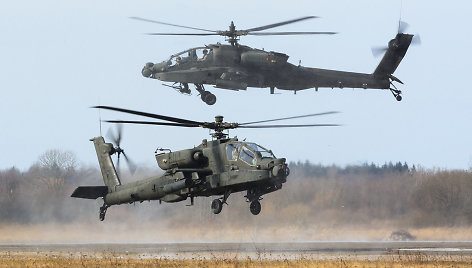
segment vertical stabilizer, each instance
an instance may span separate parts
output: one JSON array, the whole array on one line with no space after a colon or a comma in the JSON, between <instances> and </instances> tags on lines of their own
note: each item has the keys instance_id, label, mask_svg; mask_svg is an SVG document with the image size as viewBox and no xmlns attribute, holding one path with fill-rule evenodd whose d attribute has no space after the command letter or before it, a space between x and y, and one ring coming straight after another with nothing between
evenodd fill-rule
<instances>
[{"instance_id":1,"label":"vertical stabilizer","mask_svg":"<svg viewBox=\"0 0 472 268\"><path fill-rule=\"evenodd\" d=\"M396 37L389 42L388 47L381 61L377 67L374 72L374 76L381 77L388 76L394 73L397 68L405 55L412 41L413 35L398 33Z\"/></svg>"},{"instance_id":2,"label":"vertical stabilizer","mask_svg":"<svg viewBox=\"0 0 472 268\"><path fill-rule=\"evenodd\" d=\"M108 186L109 192L114 192L117 185L121 185L121 183L113 163L111 159L111 155L116 151L111 143L105 143L104 138L101 136L90 139L92 140L89 141L93 141L97 155L101 171L105 185Z\"/></svg>"}]
</instances>

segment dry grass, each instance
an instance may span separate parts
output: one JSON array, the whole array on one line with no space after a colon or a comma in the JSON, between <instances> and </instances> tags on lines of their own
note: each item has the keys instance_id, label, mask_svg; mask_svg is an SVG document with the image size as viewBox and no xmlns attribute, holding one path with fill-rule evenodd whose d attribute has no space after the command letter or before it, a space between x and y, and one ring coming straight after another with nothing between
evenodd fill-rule
<instances>
[{"instance_id":1,"label":"dry grass","mask_svg":"<svg viewBox=\"0 0 472 268\"><path fill-rule=\"evenodd\" d=\"M254 257L235 254L221 255L211 253L207 255L195 254L183 256L174 255L174 257L162 256L152 256L112 253L114 252L78 252L74 253L60 252L36 252L0 252L0 268L5 267L128 267L244 267L425 267L472 267L472 255L428 255L420 253L389 255L332 255L302 254L274 255L258 254Z\"/></svg>"},{"instance_id":2,"label":"dry grass","mask_svg":"<svg viewBox=\"0 0 472 268\"><path fill-rule=\"evenodd\" d=\"M51 256L30 257L18 256L0 257L0 267L115 267L119 266L124 267L470 267L472 264L471 260L430 260L419 255L407 257L401 260L352 260L339 258L334 260L314 260L301 258L292 260L288 259L281 260L247 259L199 259L188 259L180 260L161 258L151 258L147 259L135 258L99 257L68 257L51 255Z\"/></svg>"}]
</instances>

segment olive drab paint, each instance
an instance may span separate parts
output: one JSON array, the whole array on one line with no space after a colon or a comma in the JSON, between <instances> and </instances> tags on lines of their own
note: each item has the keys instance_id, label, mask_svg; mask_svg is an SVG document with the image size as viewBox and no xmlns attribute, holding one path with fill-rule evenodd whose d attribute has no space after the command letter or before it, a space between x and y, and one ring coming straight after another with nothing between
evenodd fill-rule
<instances>
[{"instance_id":1,"label":"olive drab paint","mask_svg":"<svg viewBox=\"0 0 472 268\"><path fill-rule=\"evenodd\" d=\"M230 44L226 45L218 43L189 49L172 55L168 60L155 64L151 62L146 63L141 72L144 77L172 83L163 85L177 89L180 93L187 94L192 93L189 84L194 84L196 92L200 93L202 101L209 105L216 103L216 96L212 93L205 89L205 85L212 85L217 88L237 91L245 90L249 87L260 88L270 88L270 93L274 94L275 89L295 91L313 88L317 91L321 88L354 88L390 90L397 100L401 101L401 91L396 88L392 82L403 83L397 78L393 74L404 57L413 39L413 35L409 34L399 33L388 43L388 47L381 51L385 51L384 56L373 73L358 73L307 67L288 63L289 56L283 53L252 48L239 44L239 37L247 35L295 35L308 34L326 35L337 34L333 32L260 32L260 31L304 20L316 18L315 15L245 30L236 30L233 21L227 31L215 31L177 25L138 18L133 18L143 21L197 30L206 31L207 33L197 34L155 33L151 35L218 35L225 36ZM203 55L200 59L199 54Z\"/></svg>"},{"instance_id":2,"label":"olive drab paint","mask_svg":"<svg viewBox=\"0 0 472 268\"><path fill-rule=\"evenodd\" d=\"M133 121L107 120L107 122L122 124L138 124L186 127L200 127L214 130L211 134L213 140L209 141L205 139L196 147L172 152L167 149L158 149L155 153L155 158L158 166L163 170L164 174L147 178L122 185L115 169L111 155L122 155L127 158L119 144L121 139L121 127L115 140L116 147L111 143L106 143L103 137L99 136L90 140L93 141L105 186L80 186L72 193L71 197L91 199L102 198L104 202L99 211L99 219L104 220L106 212L110 206L152 200L156 200L173 203L190 199L191 206L195 197L222 196L212 201L211 208L214 214L219 214L222 210L223 204L227 204L227 198L233 193L246 191L245 197L250 204L249 208L253 215L258 215L261 210L260 201L263 195L282 189L282 185L286 182L290 172L285 158L277 158L271 150L252 142L238 140L237 137L231 138L224 131L229 129L242 128L318 127L339 126L335 124L274 125L260 124L269 122L334 114L338 112L328 112L259 121L242 123L229 123L223 121L223 116L216 116L214 122L203 122L143 112L108 106L97 106L93 108L106 109L156 119L163 121Z\"/></svg>"}]
</instances>

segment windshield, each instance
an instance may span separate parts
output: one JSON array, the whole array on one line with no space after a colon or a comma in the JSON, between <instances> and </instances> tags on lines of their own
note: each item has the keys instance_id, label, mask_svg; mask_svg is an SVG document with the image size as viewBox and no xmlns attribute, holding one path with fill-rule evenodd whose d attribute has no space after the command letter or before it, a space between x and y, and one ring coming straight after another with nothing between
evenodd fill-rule
<instances>
[{"instance_id":1,"label":"windshield","mask_svg":"<svg viewBox=\"0 0 472 268\"><path fill-rule=\"evenodd\" d=\"M275 158L275 157L272 152L261 146L257 144L253 143L246 143L246 145L255 151L259 152L260 153L262 158Z\"/></svg>"},{"instance_id":2,"label":"windshield","mask_svg":"<svg viewBox=\"0 0 472 268\"><path fill-rule=\"evenodd\" d=\"M245 145L241 150L240 159L250 165L256 165L257 160L253 152L249 150Z\"/></svg>"},{"instance_id":3,"label":"windshield","mask_svg":"<svg viewBox=\"0 0 472 268\"><path fill-rule=\"evenodd\" d=\"M226 151L228 160L233 161L237 161L239 154L239 150L241 145L239 144L227 144L226 147Z\"/></svg>"}]
</instances>

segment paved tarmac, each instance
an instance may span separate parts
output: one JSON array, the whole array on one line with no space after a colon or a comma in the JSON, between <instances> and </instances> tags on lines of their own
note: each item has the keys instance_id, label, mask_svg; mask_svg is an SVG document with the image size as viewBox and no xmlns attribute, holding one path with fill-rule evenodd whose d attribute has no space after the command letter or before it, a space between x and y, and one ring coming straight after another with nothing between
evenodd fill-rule
<instances>
[{"instance_id":1,"label":"paved tarmac","mask_svg":"<svg viewBox=\"0 0 472 268\"><path fill-rule=\"evenodd\" d=\"M346 256L353 257L363 257L368 259L380 256L396 256L421 254L427 256L455 256L472 257L472 242L439 242L429 241L427 242L341 242L265 243L167 243L145 244L39 244L0 244L0 255L10 254L15 255L42 255L46 254L53 255L82 256L87 253L88 256L111 255L116 257L123 256L146 258L162 257L167 258L222 258L248 258L298 258L302 257L311 258L334 258Z\"/></svg>"}]
</instances>

